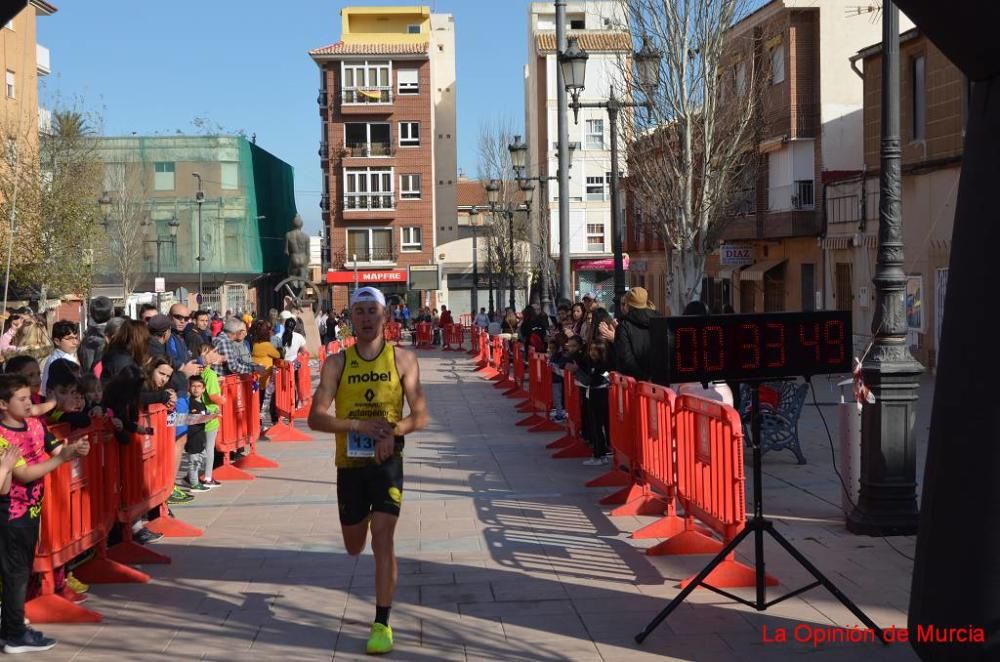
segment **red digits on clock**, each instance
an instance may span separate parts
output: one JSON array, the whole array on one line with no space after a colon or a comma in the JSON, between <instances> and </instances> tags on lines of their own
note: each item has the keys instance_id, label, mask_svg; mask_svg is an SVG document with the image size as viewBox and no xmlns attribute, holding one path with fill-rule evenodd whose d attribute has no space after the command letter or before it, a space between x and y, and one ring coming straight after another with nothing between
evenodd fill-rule
<instances>
[{"instance_id":1,"label":"red digits on clock","mask_svg":"<svg viewBox=\"0 0 1000 662\"><path fill-rule=\"evenodd\" d=\"M725 363L724 336L721 326L711 325L713 326L706 326L702 331L702 349L704 368L705 372L723 371ZM713 346L715 349L715 361L713 362L711 355Z\"/></svg>"},{"instance_id":2,"label":"red digits on clock","mask_svg":"<svg viewBox=\"0 0 1000 662\"><path fill-rule=\"evenodd\" d=\"M675 368L678 372L693 373L697 371L698 367L698 355L697 351L698 339L698 334L696 329L689 327L682 327L675 330ZM686 364L684 359L689 356L692 360Z\"/></svg>"},{"instance_id":3,"label":"red digits on clock","mask_svg":"<svg viewBox=\"0 0 1000 662\"><path fill-rule=\"evenodd\" d=\"M816 363L821 362L820 335L820 328L818 322L808 322L800 325L799 330L799 337L800 343L804 348L813 348ZM811 329L812 333L810 338L807 331Z\"/></svg>"},{"instance_id":4,"label":"red digits on clock","mask_svg":"<svg viewBox=\"0 0 1000 662\"><path fill-rule=\"evenodd\" d=\"M831 320L824 323L824 340L825 344L832 346L834 350L827 362L834 365L837 365L843 362L845 357L845 349L844 345L845 337L844 325L842 321L838 320Z\"/></svg>"},{"instance_id":5,"label":"red digits on clock","mask_svg":"<svg viewBox=\"0 0 1000 662\"><path fill-rule=\"evenodd\" d=\"M741 350L741 369L754 370L760 368L760 333L759 326L755 324L742 324L741 329L743 336L740 346Z\"/></svg>"},{"instance_id":6,"label":"red digits on clock","mask_svg":"<svg viewBox=\"0 0 1000 662\"><path fill-rule=\"evenodd\" d=\"M777 340L765 344L765 348L777 350L777 359L767 361L766 367L771 368L777 368L785 366L785 334L784 325L779 323L766 323L766 331L777 331Z\"/></svg>"}]
</instances>

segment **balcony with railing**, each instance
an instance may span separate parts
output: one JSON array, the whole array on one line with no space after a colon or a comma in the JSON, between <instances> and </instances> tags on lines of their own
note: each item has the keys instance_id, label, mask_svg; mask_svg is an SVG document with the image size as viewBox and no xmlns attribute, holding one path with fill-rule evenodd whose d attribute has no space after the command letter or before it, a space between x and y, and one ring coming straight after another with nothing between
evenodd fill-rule
<instances>
[{"instance_id":1,"label":"balcony with railing","mask_svg":"<svg viewBox=\"0 0 1000 662\"><path fill-rule=\"evenodd\" d=\"M370 143L359 143L349 144L345 147L346 152L345 156L355 158L367 158L390 157L395 155L395 146L390 142L374 142Z\"/></svg>"},{"instance_id":2,"label":"balcony with railing","mask_svg":"<svg viewBox=\"0 0 1000 662\"><path fill-rule=\"evenodd\" d=\"M810 180L799 180L790 185L769 188L768 194L768 211L772 212L781 211L804 210L814 210L815 206L814 195L814 182Z\"/></svg>"},{"instance_id":3,"label":"balcony with railing","mask_svg":"<svg viewBox=\"0 0 1000 662\"><path fill-rule=\"evenodd\" d=\"M398 255L394 248L363 248L353 251L337 251L331 253L330 268L337 270L347 268L353 268L356 264L360 267L392 265L396 262Z\"/></svg>"},{"instance_id":4,"label":"balcony with railing","mask_svg":"<svg viewBox=\"0 0 1000 662\"><path fill-rule=\"evenodd\" d=\"M328 194L322 194L321 196L319 205L322 212L326 213L330 211L330 198Z\"/></svg>"},{"instance_id":5,"label":"balcony with railing","mask_svg":"<svg viewBox=\"0 0 1000 662\"><path fill-rule=\"evenodd\" d=\"M346 212L369 212L392 211L395 209L394 204L394 193L390 191L373 193L369 192L359 193L345 193L343 197L343 210Z\"/></svg>"},{"instance_id":6,"label":"balcony with railing","mask_svg":"<svg viewBox=\"0 0 1000 662\"><path fill-rule=\"evenodd\" d=\"M350 107L369 107L375 105L391 105L393 102L393 90L391 86L365 86L363 87L344 87L341 91L341 99L342 107L345 111Z\"/></svg>"}]
</instances>

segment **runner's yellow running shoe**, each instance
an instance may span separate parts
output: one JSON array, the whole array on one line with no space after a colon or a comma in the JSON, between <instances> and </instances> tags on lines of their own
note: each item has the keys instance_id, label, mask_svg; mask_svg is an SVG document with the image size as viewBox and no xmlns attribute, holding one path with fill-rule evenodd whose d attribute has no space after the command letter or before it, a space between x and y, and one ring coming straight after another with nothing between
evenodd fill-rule
<instances>
[{"instance_id":1,"label":"runner's yellow running shoe","mask_svg":"<svg viewBox=\"0 0 1000 662\"><path fill-rule=\"evenodd\" d=\"M76 593L86 593L89 589L89 585L86 584L77 579L72 573L67 573L66 578L66 584L70 589Z\"/></svg>"},{"instance_id":2,"label":"runner's yellow running shoe","mask_svg":"<svg viewBox=\"0 0 1000 662\"><path fill-rule=\"evenodd\" d=\"M393 648L392 631L390 626L376 622L372 624L370 636L367 643L366 654L385 654L391 652Z\"/></svg>"}]
</instances>

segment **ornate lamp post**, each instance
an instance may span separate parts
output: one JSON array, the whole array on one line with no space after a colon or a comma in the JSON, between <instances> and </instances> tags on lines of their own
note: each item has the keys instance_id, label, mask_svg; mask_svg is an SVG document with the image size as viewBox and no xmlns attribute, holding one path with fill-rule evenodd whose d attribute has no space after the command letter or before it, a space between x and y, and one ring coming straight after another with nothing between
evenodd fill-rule
<instances>
[{"instance_id":1,"label":"ornate lamp post","mask_svg":"<svg viewBox=\"0 0 1000 662\"><path fill-rule=\"evenodd\" d=\"M623 109L639 107L651 107L650 99L653 91L659 83L661 53L650 45L648 38L643 36L643 46L633 57L638 72L639 86L644 92L647 100L641 104L618 99L612 86L607 102L579 102L579 95L585 88L587 53L579 47L576 38L570 38L568 47L559 59L559 65L567 91L573 96L570 105L574 112L574 120L577 124L579 108L605 108L609 118L611 149L611 174L612 244L614 259L614 298L616 310L625 292L625 280L623 260L624 227L619 200L618 117Z\"/></svg>"},{"instance_id":2,"label":"ornate lamp post","mask_svg":"<svg viewBox=\"0 0 1000 662\"><path fill-rule=\"evenodd\" d=\"M477 207L473 206L469 212L469 221L472 232L472 276L473 282L471 296L471 301L474 317L479 314L478 297L478 249L477 240L478 230L483 224L483 219Z\"/></svg>"},{"instance_id":3,"label":"ornate lamp post","mask_svg":"<svg viewBox=\"0 0 1000 662\"><path fill-rule=\"evenodd\" d=\"M508 262L509 298L509 305L511 309L516 311L515 293L516 287L516 279L514 257L514 230L513 223L514 213L519 207L511 203L499 203L500 184L494 178L486 186L487 195L491 212L502 215L506 218L508 226L508 252L509 258ZM525 191L527 200L528 190L522 184L521 190ZM524 209L530 210L530 200ZM533 192L533 185L529 190Z\"/></svg>"},{"instance_id":4,"label":"ornate lamp post","mask_svg":"<svg viewBox=\"0 0 1000 662\"><path fill-rule=\"evenodd\" d=\"M148 240L144 240L144 243L149 244L151 243L156 245L156 276L158 280L161 276L161 253L160 248L162 244L176 245L176 239L178 228L180 224L176 218L171 218L167 224L169 231L169 238L162 238L157 235L156 239ZM159 309L161 298L161 292L156 292L157 309Z\"/></svg>"},{"instance_id":5,"label":"ornate lamp post","mask_svg":"<svg viewBox=\"0 0 1000 662\"><path fill-rule=\"evenodd\" d=\"M527 153L528 147L518 134L508 147L511 157L512 166L516 180L521 186L522 190L526 191L524 184L538 181L542 203L539 208L538 222L531 224L531 244L538 248L540 254L537 259L539 266L539 275L540 303L543 314L552 314L548 268L550 259L549 233L545 231L545 240L541 241L541 223L549 223L547 183L558 178L550 176L540 176L531 177L527 176ZM532 192L535 186L531 186ZM528 205L530 209L530 199Z\"/></svg>"}]
</instances>

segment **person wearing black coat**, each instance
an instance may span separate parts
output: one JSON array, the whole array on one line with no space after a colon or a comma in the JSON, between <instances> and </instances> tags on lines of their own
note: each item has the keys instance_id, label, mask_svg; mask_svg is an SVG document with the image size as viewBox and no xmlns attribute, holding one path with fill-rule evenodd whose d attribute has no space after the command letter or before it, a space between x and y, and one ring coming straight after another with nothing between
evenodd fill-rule
<instances>
[{"instance_id":1,"label":"person wearing black coat","mask_svg":"<svg viewBox=\"0 0 1000 662\"><path fill-rule=\"evenodd\" d=\"M648 381L651 376L651 338L649 328L653 310L648 301L648 293L643 287L634 287L624 296L622 308L623 316L613 331L613 345L609 363L616 372L634 378L638 381Z\"/></svg>"}]
</instances>

